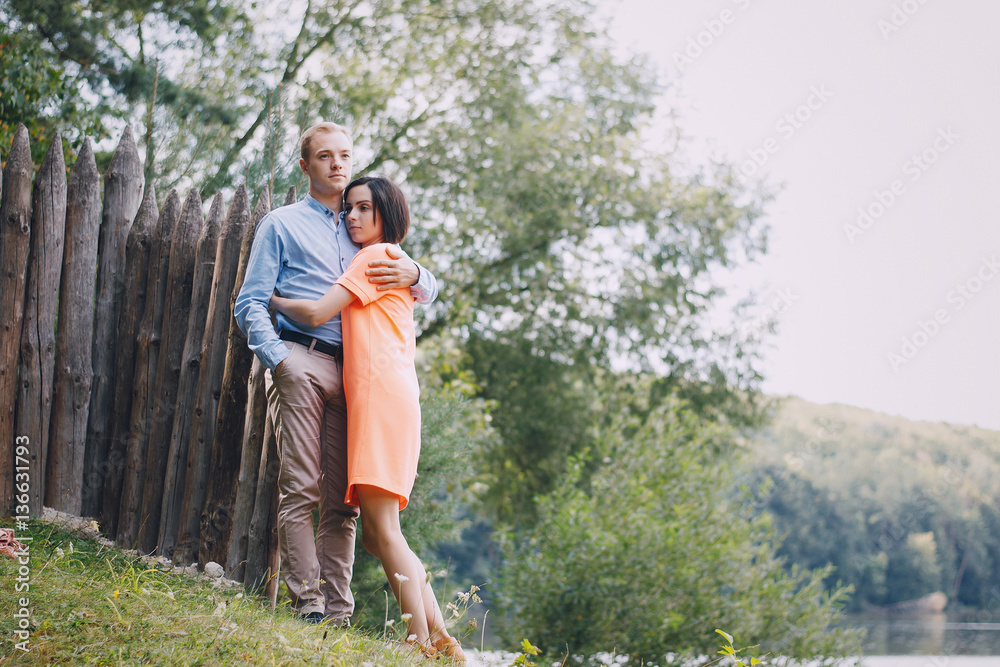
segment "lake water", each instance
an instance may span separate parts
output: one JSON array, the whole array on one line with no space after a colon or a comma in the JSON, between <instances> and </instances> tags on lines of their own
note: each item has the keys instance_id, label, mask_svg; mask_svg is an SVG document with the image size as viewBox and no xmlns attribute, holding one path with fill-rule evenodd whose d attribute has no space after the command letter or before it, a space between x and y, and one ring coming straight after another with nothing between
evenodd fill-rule
<instances>
[{"instance_id":1,"label":"lake water","mask_svg":"<svg viewBox=\"0 0 1000 667\"><path fill-rule=\"evenodd\" d=\"M951 615L942 613L917 617L896 617L853 615L847 617L846 624L852 627L864 627L867 631L864 647L865 654L871 656L994 656L992 664L1000 666L1000 624L994 614L980 616L970 615ZM949 667L954 667L959 663L949 662Z\"/></svg>"},{"instance_id":2,"label":"lake water","mask_svg":"<svg viewBox=\"0 0 1000 667\"><path fill-rule=\"evenodd\" d=\"M897 617L854 615L847 616L844 623L851 627L861 627L867 630L864 646L864 657L845 661L842 667L1000 667L1000 625L996 615L984 616L966 616L939 614L919 617ZM506 667L513 662L515 654L496 651L478 652L469 650L469 667ZM548 667L547 663L539 661L540 666Z\"/></svg>"}]
</instances>

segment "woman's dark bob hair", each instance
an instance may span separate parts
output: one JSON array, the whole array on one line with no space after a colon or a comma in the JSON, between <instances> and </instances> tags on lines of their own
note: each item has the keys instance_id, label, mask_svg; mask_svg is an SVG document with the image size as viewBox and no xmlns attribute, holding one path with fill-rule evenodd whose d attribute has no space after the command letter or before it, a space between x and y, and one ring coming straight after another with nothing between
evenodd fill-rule
<instances>
[{"instance_id":1,"label":"woman's dark bob hair","mask_svg":"<svg viewBox=\"0 0 1000 667\"><path fill-rule=\"evenodd\" d=\"M374 213L378 215L382 222L382 236L385 243L401 243L407 235L410 223L409 209L405 197L400 188L387 178L379 176L364 176L356 179L349 184L345 190L343 195L345 203L350 189L360 185L367 185L371 191Z\"/></svg>"}]
</instances>

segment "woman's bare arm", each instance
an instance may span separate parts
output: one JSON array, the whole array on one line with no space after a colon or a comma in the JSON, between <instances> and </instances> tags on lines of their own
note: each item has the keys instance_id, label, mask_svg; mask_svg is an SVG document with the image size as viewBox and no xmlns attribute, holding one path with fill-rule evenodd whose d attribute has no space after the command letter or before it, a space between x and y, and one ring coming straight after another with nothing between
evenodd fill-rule
<instances>
[{"instance_id":1,"label":"woman's bare arm","mask_svg":"<svg viewBox=\"0 0 1000 667\"><path fill-rule=\"evenodd\" d=\"M321 325L339 313L355 299L355 295L342 285L334 284L326 294L318 300L304 299L293 299L272 295L270 305L294 321L313 327Z\"/></svg>"}]
</instances>

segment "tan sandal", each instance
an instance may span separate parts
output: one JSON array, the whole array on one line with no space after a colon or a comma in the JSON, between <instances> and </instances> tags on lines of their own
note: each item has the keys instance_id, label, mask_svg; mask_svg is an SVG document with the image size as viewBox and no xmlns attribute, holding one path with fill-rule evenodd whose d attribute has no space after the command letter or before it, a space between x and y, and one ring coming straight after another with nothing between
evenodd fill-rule
<instances>
[{"instance_id":1,"label":"tan sandal","mask_svg":"<svg viewBox=\"0 0 1000 667\"><path fill-rule=\"evenodd\" d=\"M466 657L459 641L455 637L447 636L439 639L434 642L434 647L440 654L450 658L454 661L463 663L466 662Z\"/></svg>"}]
</instances>

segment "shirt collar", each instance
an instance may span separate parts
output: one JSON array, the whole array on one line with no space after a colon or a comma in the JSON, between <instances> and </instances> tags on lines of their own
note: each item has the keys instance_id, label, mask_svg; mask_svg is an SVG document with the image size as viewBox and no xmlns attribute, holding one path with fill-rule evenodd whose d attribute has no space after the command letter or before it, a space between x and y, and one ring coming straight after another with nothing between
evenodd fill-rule
<instances>
[{"instance_id":1,"label":"shirt collar","mask_svg":"<svg viewBox=\"0 0 1000 667\"><path fill-rule=\"evenodd\" d=\"M319 212L336 218L338 222L343 220L344 215L343 210L341 213L337 214L326 206L311 196L311 194L307 193L304 200L309 206Z\"/></svg>"}]
</instances>

